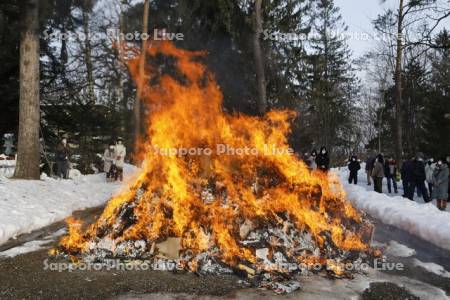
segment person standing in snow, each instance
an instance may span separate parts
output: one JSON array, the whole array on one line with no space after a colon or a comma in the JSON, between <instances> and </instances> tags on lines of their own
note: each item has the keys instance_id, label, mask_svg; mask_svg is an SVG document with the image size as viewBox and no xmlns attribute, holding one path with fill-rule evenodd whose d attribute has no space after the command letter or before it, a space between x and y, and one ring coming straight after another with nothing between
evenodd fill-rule
<instances>
[{"instance_id":1,"label":"person standing in snow","mask_svg":"<svg viewBox=\"0 0 450 300\"><path fill-rule=\"evenodd\" d=\"M394 188L394 192L397 193L398 191L396 177L397 172L396 161L391 156L389 159L385 161L385 166L384 170L387 182L388 189L388 193L392 193L391 184Z\"/></svg>"},{"instance_id":2,"label":"person standing in snow","mask_svg":"<svg viewBox=\"0 0 450 300\"><path fill-rule=\"evenodd\" d=\"M115 151L115 161L114 159L116 169L116 173L115 180L118 180L123 181L123 172L124 162L126 154L126 149L124 145L123 144L123 139L119 137L116 142Z\"/></svg>"},{"instance_id":3,"label":"person standing in snow","mask_svg":"<svg viewBox=\"0 0 450 300\"><path fill-rule=\"evenodd\" d=\"M428 192L425 187L425 182L426 178L425 171L425 166L423 160L423 153L418 153L412 165L412 174L411 181L409 186L408 197L410 200L414 200L414 193L417 188L426 203L430 202Z\"/></svg>"},{"instance_id":4,"label":"person standing in snow","mask_svg":"<svg viewBox=\"0 0 450 300\"><path fill-rule=\"evenodd\" d=\"M57 166L57 177L66 179L68 178L69 162L70 153L69 148L67 144L67 138L62 138L61 142L57 145L56 149L55 158Z\"/></svg>"},{"instance_id":5,"label":"person standing in snow","mask_svg":"<svg viewBox=\"0 0 450 300\"><path fill-rule=\"evenodd\" d=\"M425 172L426 180L428 187L429 195L432 195L433 187L433 175L436 164L434 163L434 159L432 158L430 158L425 165Z\"/></svg>"},{"instance_id":6,"label":"person standing in snow","mask_svg":"<svg viewBox=\"0 0 450 300\"><path fill-rule=\"evenodd\" d=\"M349 184L353 183L352 182L356 185L358 181L358 172L361 168L360 164L357 158L357 156L353 155L355 156L352 156L348 165L348 168L350 172L349 179Z\"/></svg>"},{"instance_id":7,"label":"person standing in snow","mask_svg":"<svg viewBox=\"0 0 450 300\"><path fill-rule=\"evenodd\" d=\"M316 160L317 168L320 170L324 172L328 172L330 163L330 159L328 153L328 152L325 146L322 146L319 153L317 156L315 162Z\"/></svg>"},{"instance_id":8,"label":"person standing in snow","mask_svg":"<svg viewBox=\"0 0 450 300\"><path fill-rule=\"evenodd\" d=\"M433 174L433 191L432 198L437 200L437 206L439 210L445 211L447 207L449 183L449 169L447 165L444 161L444 159L439 159L435 167Z\"/></svg>"},{"instance_id":9,"label":"person standing in snow","mask_svg":"<svg viewBox=\"0 0 450 300\"><path fill-rule=\"evenodd\" d=\"M109 182L113 181L115 177L115 147L114 143L110 143L108 148L105 150L103 158L104 158L104 171L106 174L106 181Z\"/></svg>"},{"instance_id":10,"label":"person standing in snow","mask_svg":"<svg viewBox=\"0 0 450 300\"><path fill-rule=\"evenodd\" d=\"M374 190L379 193L382 193L382 181L385 176L384 171L384 159L382 155L383 154L378 154L375 161L373 170L372 171L372 176L374 183Z\"/></svg>"},{"instance_id":11,"label":"person standing in snow","mask_svg":"<svg viewBox=\"0 0 450 300\"><path fill-rule=\"evenodd\" d=\"M402 196L405 198L408 198L409 188L409 186L412 180L413 166L413 161L416 159L413 157L410 159L405 159L402 164L401 169L401 178L402 182L403 190L404 191Z\"/></svg>"},{"instance_id":12,"label":"person standing in snow","mask_svg":"<svg viewBox=\"0 0 450 300\"><path fill-rule=\"evenodd\" d=\"M448 195L447 202L450 202L450 175L449 173L448 182L449 180L448 185ZM450 173L450 155L449 153L446 157L446 161L447 167L449 170Z\"/></svg>"},{"instance_id":13,"label":"person standing in snow","mask_svg":"<svg viewBox=\"0 0 450 300\"><path fill-rule=\"evenodd\" d=\"M367 185L371 186L371 181L372 171L374 166L375 160L377 158L375 158L370 155L369 155L366 160L365 163L365 168L367 179Z\"/></svg>"}]
</instances>

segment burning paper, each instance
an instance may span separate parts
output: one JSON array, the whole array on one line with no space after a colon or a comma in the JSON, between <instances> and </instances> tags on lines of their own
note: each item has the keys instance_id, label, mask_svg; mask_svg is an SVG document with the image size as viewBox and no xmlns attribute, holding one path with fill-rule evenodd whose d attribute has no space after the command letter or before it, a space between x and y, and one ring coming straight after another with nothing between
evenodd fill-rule
<instances>
[{"instance_id":1,"label":"burning paper","mask_svg":"<svg viewBox=\"0 0 450 300\"><path fill-rule=\"evenodd\" d=\"M236 273L249 278L255 285L271 287L282 293L298 288L295 283L273 285L273 282L289 281L292 274L302 271L283 267L289 264L319 265L336 276L347 274L335 262L352 262L369 253L371 226L349 203L337 178L320 172L311 172L290 150L287 138L290 132L289 120L296 115L289 111L272 111L261 117L224 113L222 107L222 94L213 76L200 61L205 54L178 49L171 43L163 42L148 49L148 61L163 61L168 70L150 64L146 65L145 78L139 78L139 55L129 58L128 66L142 93L142 99L150 111L146 140L142 142L143 167L139 175L126 192L110 200L103 213L95 223L85 228L77 221L69 220L69 235L61 239L60 252L76 256L161 259L164 255L158 252L158 245L167 241L178 243L176 251L166 255L179 260L186 270L201 273ZM249 152L218 153L216 145L226 145L231 149L255 149ZM154 149L204 149L198 152L192 151L162 153Z\"/></svg>"}]
</instances>

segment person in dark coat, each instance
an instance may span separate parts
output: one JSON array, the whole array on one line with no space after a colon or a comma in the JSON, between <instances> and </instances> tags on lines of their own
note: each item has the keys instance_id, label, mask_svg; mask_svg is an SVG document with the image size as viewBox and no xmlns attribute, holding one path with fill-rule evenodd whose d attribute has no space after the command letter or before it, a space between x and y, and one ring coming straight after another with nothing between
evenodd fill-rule
<instances>
[{"instance_id":1,"label":"person in dark coat","mask_svg":"<svg viewBox=\"0 0 450 300\"><path fill-rule=\"evenodd\" d=\"M413 165L413 161L415 160L415 156L410 159L405 159L402 164L401 169L401 177L403 189L404 191L402 196L405 198L408 198L409 188L410 182L412 181Z\"/></svg>"},{"instance_id":2,"label":"person in dark coat","mask_svg":"<svg viewBox=\"0 0 450 300\"><path fill-rule=\"evenodd\" d=\"M356 185L358 181L358 172L361 168L360 164L357 158L357 156L352 156L348 165L348 168L350 172L349 179L349 183L351 184L352 182Z\"/></svg>"},{"instance_id":3,"label":"person in dark coat","mask_svg":"<svg viewBox=\"0 0 450 300\"><path fill-rule=\"evenodd\" d=\"M397 170L396 163L395 159L391 157L385 161L385 165L384 166L385 168L384 173L385 171L385 176L387 180L388 192L392 194L392 191L391 184L394 188L394 192L396 193L398 192L396 178Z\"/></svg>"},{"instance_id":4,"label":"person in dark coat","mask_svg":"<svg viewBox=\"0 0 450 300\"><path fill-rule=\"evenodd\" d=\"M367 178L367 185L371 186L371 178L374 165L376 158L369 155L366 160L365 163L365 167Z\"/></svg>"},{"instance_id":5,"label":"person in dark coat","mask_svg":"<svg viewBox=\"0 0 450 300\"><path fill-rule=\"evenodd\" d=\"M417 188L426 203L430 202L428 192L425 186L426 175L425 174L425 165L423 160L423 156L420 152L416 157L412 164L412 172L411 181L409 185L408 196L409 200L413 200L415 190Z\"/></svg>"},{"instance_id":6,"label":"person in dark coat","mask_svg":"<svg viewBox=\"0 0 450 300\"><path fill-rule=\"evenodd\" d=\"M450 170L450 154L448 154L446 158L446 161L448 169ZM447 202L450 202L450 175L449 173L449 177L448 192L448 198Z\"/></svg>"},{"instance_id":7,"label":"person in dark coat","mask_svg":"<svg viewBox=\"0 0 450 300\"><path fill-rule=\"evenodd\" d=\"M57 166L57 177L67 179L68 177L69 162L70 152L67 143L67 139L65 138L64 137L58 145L57 144L55 158Z\"/></svg>"},{"instance_id":8,"label":"person in dark coat","mask_svg":"<svg viewBox=\"0 0 450 300\"><path fill-rule=\"evenodd\" d=\"M382 193L382 181L385 176L384 171L384 159L382 154L378 154L376 159L372 173L372 177L374 182L374 191L379 192L377 193Z\"/></svg>"},{"instance_id":9,"label":"person in dark coat","mask_svg":"<svg viewBox=\"0 0 450 300\"><path fill-rule=\"evenodd\" d=\"M316 162L318 170L320 170L326 172L329 170L330 161L327 149L325 148L327 147L322 147L316 158Z\"/></svg>"}]
</instances>

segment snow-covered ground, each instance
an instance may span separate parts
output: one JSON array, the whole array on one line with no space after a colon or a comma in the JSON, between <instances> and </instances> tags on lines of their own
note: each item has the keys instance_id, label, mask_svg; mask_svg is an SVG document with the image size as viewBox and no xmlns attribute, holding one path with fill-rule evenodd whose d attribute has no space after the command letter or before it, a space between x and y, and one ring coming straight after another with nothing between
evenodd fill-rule
<instances>
[{"instance_id":1,"label":"snow-covered ground","mask_svg":"<svg viewBox=\"0 0 450 300\"><path fill-rule=\"evenodd\" d=\"M387 194L387 186L386 179L383 179L383 192L386 194L380 194L373 191L373 185L368 187L364 168L358 173L358 185L348 184L348 177L349 173L347 168L345 167L339 169L335 169L339 175L346 191L348 198L356 208L365 212L371 216L386 224L391 225L406 231L445 249L450 250L450 213L438 210L435 204L435 201L425 204L422 198L415 197L414 201L402 197L403 190L399 182L399 189L397 194Z\"/></svg>"},{"instance_id":2,"label":"snow-covered ground","mask_svg":"<svg viewBox=\"0 0 450 300\"><path fill-rule=\"evenodd\" d=\"M0 244L4 243L9 239L24 233L28 233L32 231L46 226L70 216L74 211L101 205L106 202L125 185L118 183L107 183L105 180L105 174L97 174L93 175L79 176L72 180L60 180L42 176L42 180L31 181L23 180L13 180L0 175ZM127 179L135 172L136 168L126 164L124 172Z\"/></svg>"}]
</instances>

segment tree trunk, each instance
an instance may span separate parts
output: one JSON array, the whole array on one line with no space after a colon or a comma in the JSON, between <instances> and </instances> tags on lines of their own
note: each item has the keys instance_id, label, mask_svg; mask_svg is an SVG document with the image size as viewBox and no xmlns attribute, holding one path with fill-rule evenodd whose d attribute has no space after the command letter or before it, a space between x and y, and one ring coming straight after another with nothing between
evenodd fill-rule
<instances>
[{"instance_id":1,"label":"tree trunk","mask_svg":"<svg viewBox=\"0 0 450 300\"><path fill-rule=\"evenodd\" d=\"M260 114L264 114L267 110L266 82L265 77L264 63L263 58L261 44L260 40L260 36L263 31L263 17L262 0L255 0L254 21L254 42L253 40L254 47L254 55L256 72L257 80L258 102L258 110Z\"/></svg>"},{"instance_id":2,"label":"tree trunk","mask_svg":"<svg viewBox=\"0 0 450 300\"><path fill-rule=\"evenodd\" d=\"M403 21L404 1L400 0L399 7L397 34L397 53L396 57L395 78L395 150L397 165L399 168L402 159L403 153L402 113L402 70L403 48Z\"/></svg>"},{"instance_id":3,"label":"tree trunk","mask_svg":"<svg viewBox=\"0 0 450 300\"><path fill-rule=\"evenodd\" d=\"M119 27L119 31L118 52L117 50L118 57L117 61L118 75L118 94L119 102L121 106L119 109L120 112L122 110L120 121L120 133L123 138L126 134L126 130L127 126L126 126L128 115L126 113L128 109L127 100L125 97L124 88L124 73L125 73L123 65L123 60L124 42L123 38L125 26L125 20L124 16L125 10L124 5L125 7L125 1L121 0L120 4Z\"/></svg>"},{"instance_id":4,"label":"tree trunk","mask_svg":"<svg viewBox=\"0 0 450 300\"><path fill-rule=\"evenodd\" d=\"M40 175L39 165L40 161L39 144L40 111L39 88L39 13L39 0L26 0L23 4L23 15L20 50L20 102L19 125L18 147L17 160L14 177L24 179L39 179Z\"/></svg>"},{"instance_id":5,"label":"tree trunk","mask_svg":"<svg viewBox=\"0 0 450 300\"><path fill-rule=\"evenodd\" d=\"M135 147L135 151L138 151L141 132L141 104L140 100L142 91L145 83L145 68L147 45L147 40L142 40L142 44L140 61L139 66L139 76L137 84L137 92L134 103L134 133ZM142 33L148 33L149 6L149 0L145 0L144 4L143 21Z\"/></svg>"},{"instance_id":6,"label":"tree trunk","mask_svg":"<svg viewBox=\"0 0 450 300\"><path fill-rule=\"evenodd\" d=\"M94 86L93 66L92 59L92 51L90 41L89 23L88 0L85 0L84 2L82 14L83 20L83 29L85 37L84 46L84 57L86 66L87 76L88 89L87 93L88 95L88 103L94 105L96 101L95 97Z\"/></svg>"}]
</instances>

